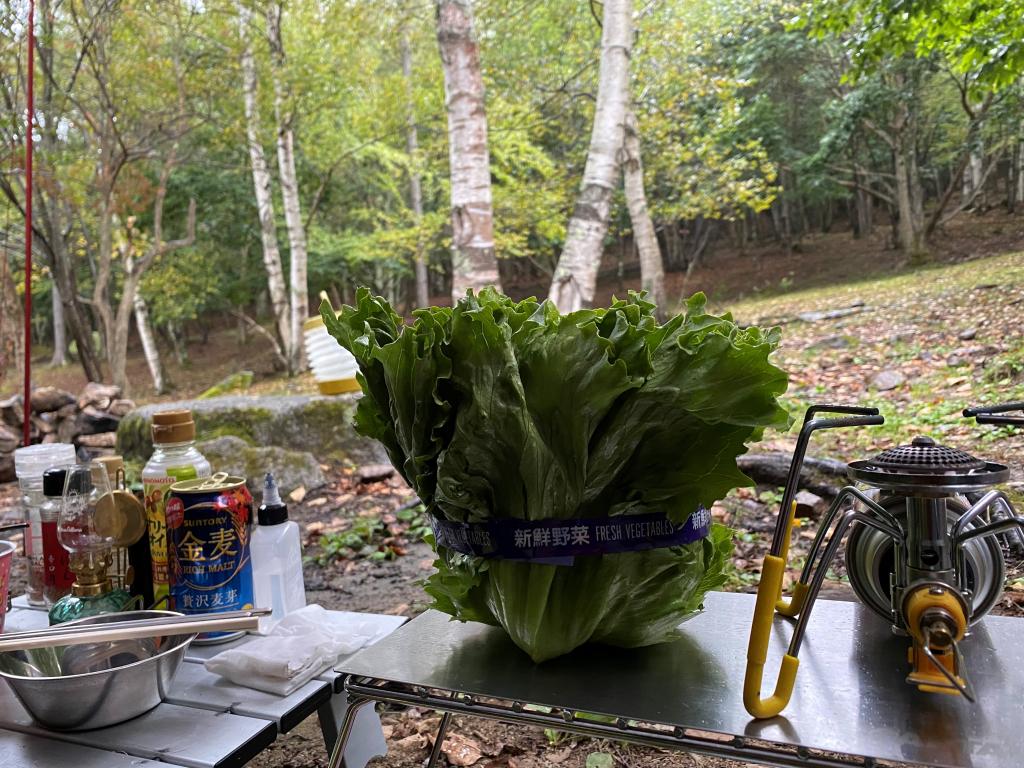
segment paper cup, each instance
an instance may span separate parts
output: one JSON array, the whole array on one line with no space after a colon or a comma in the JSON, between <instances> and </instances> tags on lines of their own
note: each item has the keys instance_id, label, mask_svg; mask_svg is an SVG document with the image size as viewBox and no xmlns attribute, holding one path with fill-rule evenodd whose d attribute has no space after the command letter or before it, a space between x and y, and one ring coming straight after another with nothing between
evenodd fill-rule
<instances>
[{"instance_id":1,"label":"paper cup","mask_svg":"<svg viewBox=\"0 0 1024 768\"><path fill-rule=\"evenodd\" d=\"M4 627L4 622L8 604L9 583L11 567L17 547L12 542L6 541L0 541L0 632L2 632Z\"/></svg>"}]
</instances>

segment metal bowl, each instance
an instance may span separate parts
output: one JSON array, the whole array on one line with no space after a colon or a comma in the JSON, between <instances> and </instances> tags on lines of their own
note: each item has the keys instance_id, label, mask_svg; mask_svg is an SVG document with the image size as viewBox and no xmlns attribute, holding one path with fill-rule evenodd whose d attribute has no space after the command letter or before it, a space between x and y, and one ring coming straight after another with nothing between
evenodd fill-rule
<instances>
[{"instance_id":1,"label":"metal bowl","mask_svg":"<svg viewBox=\"0 0 1024 768\"><path fill-rule=\"evenodd\" d=\"M6 680L27 711L43 726L57 730L81 730L105 727L131 719L148 711L163 701L194 634L100 642L0 653L0 677ZM129 611L79 619L65 625L103 624L124 621L183 615L167 611Z\"/></svg>"}]
</instances>

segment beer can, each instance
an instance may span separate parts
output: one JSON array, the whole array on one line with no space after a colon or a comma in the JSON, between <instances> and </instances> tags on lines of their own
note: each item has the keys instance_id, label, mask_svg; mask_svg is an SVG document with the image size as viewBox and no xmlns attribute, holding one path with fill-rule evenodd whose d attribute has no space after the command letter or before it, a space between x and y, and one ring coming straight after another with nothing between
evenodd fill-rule
<instances>
[{"instance_id":1,"label":"beer can","mask_svg":"<svg viewBox=\"0 0 1024 768\"><path fill-rule=\"evenodd\" d=\"M166 507L168 539L170 600L172 609L188 615L253 609L253 586L250 546L254 502L243 478L217 474L210 478L181 481L172 485ZM212 632L199 635L194 643L223 643L245 633L239 632Z\"/></svg>"}]
</instances>

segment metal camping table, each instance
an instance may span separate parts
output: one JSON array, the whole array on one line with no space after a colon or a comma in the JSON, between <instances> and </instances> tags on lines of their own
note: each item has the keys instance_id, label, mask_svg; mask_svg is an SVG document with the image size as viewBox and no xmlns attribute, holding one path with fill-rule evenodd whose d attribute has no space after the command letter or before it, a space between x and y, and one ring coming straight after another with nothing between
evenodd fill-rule
<instances>
[{"instance_id":1,"label":"metal camping table","mask_svg":"<svg viewBox=\"0 0 1024 768\"><path fill-rule=\"evenodd\" d=\"M0 766L29 766L41 768L52 766L153 766L155 761L199 768L225 768L242 765L269 746L280 733L287 733L312 714L317 713L328 752L335 746L339 727L347 712L347 700L343 692L343 678L334 671L326 672L289 695L279 696L235 685L205 670L204 660L222 651L251 641L250 635L226 644L190 646L164 703L138 718L108 728L78 732L54 732L36 725L6 685L0 685ZM372 757L387 753L379 719L373 710L362 707L351 729L356 735L344 749L347 767L364 766ZM48 626L46 611L28 607L23 598L14 599L14 609L7 615L5 631L20 631ZM403 617L372 614L348 614L374 626L380 639L405 622Z\"/></svg>"},{"instance_id":2,"label":"metal camping table","mask_svg":"<svg viewBox=\"0 0 1024 768\"><path fill-rule=\"evenodd\" d=\"M921 693L907 683L907 639L894 636L887 624L859 603L820 600L814 605L791 703L782 716L762 721L751 719L742 706L742 690L748 638L755 596L712 592L705 602L706 610L684 623L679 641L635 650L588 647L537 666L497 627L451 621L447 615L433 611L422 614L379 643L354 655L339 666L351 704L330 764L338 766L355 713L372 701L430 708L444 713L431 760L435 760L452 713L456 713L775 766L877 766L879 760L956 768L1001 768L1019 764L1024 750L1024 667L1020 641L1024 620L989 616L976 625L964 646L965 661L978 697L977 705L955 696ZM777 669L792 629L787 620L777 617L766 669L766 688L775 686L771 671Z\"/></svg>"}]
</instances>

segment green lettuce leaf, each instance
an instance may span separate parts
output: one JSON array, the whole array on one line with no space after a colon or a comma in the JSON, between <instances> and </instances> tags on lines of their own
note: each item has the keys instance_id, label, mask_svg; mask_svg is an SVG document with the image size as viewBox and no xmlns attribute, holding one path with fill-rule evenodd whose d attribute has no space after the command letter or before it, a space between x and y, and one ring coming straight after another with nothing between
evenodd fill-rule
<instances>
[{"instance_id":1,"label":"green lettuce leaf","mask_svg":"<svg viewBox=\"0 0 1024 768\"><path fill-rule=\"evenodd\" d=\"M490 289L466 296L453 307L419 310L407 326L385 301L360 288L355 305L335 313L326 301L320 308L328 331L357 358L364 395L357 410L356 429L382 442L394 464L435 517L472 522L496 518L571 519L663 512L681 523L700 505L709 506L746 480L735 461L767 426L786 426L789 419L776 398L786 390L786 375L768 361L779 340L779 331L738 327L729 316L708 315L703 294L690 298L685 313L659 326L651 303L635 293L606 307L562 315L548 302L514 301ZM592 640L630 648L670 640L683 618L698 609L706 592L724 584L724 567L732 548L731 531L715 524L706 539L679 547L575 558L571 566L472 557L437 547L436 571L424 585L436 608L461 619L500 625L536 661L548 660Z\"/></svg>"}]
</instances>

